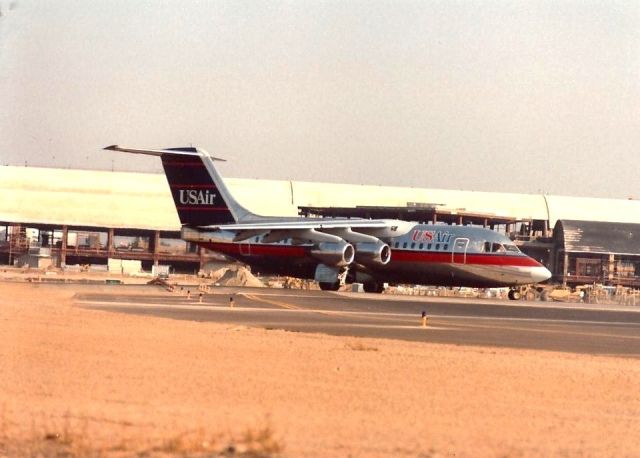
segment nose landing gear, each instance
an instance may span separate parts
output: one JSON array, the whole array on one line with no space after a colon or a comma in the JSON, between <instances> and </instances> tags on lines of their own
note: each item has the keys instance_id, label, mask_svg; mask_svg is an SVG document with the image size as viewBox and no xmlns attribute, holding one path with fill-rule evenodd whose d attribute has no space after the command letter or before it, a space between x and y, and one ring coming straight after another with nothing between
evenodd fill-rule
<instances>
[{"instance_id":1,"label":"nose landing gear","mask_svg":"<svg viewBox=\"0 0 640 458\"><path fill-rule=\"evenodd\" d=\"M522 295L520 291L515 289L511 289L508 293L508 298L511 300L520 300L522 297Z\"/></svg>"},{"instance_id":2,"label":"nose landing gear","mask_svg":"<svg viewBox=\"0 0 640 458\"><path fill-rule=\"evenodd\" d=\"M542 298L542 288L538 287L534 285L526 285L528 286L512 287L507 295L510 300L519 300L523 299L527 301L534 301Z\"/></svg>"}]
</instances>

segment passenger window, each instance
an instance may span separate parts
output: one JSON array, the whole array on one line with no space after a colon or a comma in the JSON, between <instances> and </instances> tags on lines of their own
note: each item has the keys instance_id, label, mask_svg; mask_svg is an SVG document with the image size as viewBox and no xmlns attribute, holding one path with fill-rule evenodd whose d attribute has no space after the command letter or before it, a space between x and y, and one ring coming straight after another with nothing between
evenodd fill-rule
<instances>
[{"instance_id":1,"label":"passenger window","mask_svg":"<svg viewBox=\"0 0 640 458\"><path fill-rule=\"evenodd\" d=\"M430 242L427 247L428 250L431 250L432 246L432 245Z\"/></svg>"},{"instance_id":2,"label":"passenger window","mask_svg":"<svg viewBox=\"0 0 640 458\"><path fill-rule=\"evenodd\" d=\"M402 247L405 248L407 248L407 242L404 242Z\"/></svg>"},{"instance_id":3,"label":"passenger window","mask_svg":"<svg viewBox=\"0 0 640 458\"><path fill-rule=\"evenodd\" d=\"M259 237L258 235L255 239L255 242L258 243L259 241Z\"/></svg>"},{"instance_id":4,"label":"passenger window","mask_svg":"<svg viewBox=\"0 0 640 458\"><path fill-rule=\"evenodd\" d=\"M490 242L484 242L484 247L483 251L486 252L490 253L492 249L492 243Z\"/></svg>"},{"instance_id":5,"label":"passenger window","mask_svg":"<svg viewBox=\"0 0 640 458\"><path fill-rule=\"evenodd\" d=\"M448 250L448 244L446 244L443 246L443 250L446 250L444 251Z\"/></svg>"},{"instance_id":6,"label":"passenger window","mask_svg":"<svg viewBox=\"0 0 640 458\"><path fill-rule=\"evenodd\" d=\"M440 244L438 243L436 244L435 245L435 250L439 250L440 248Z\"/></svg>"},{"instance_id":7,"label":"passenger window","mask_svg":"<svg viewBox=\"0 0 640 458\"><path fill-rule=\"evenodd\" d=\"M424 245L425 244L421 243L419 245L419 249L422 250Z\"/></svg>"},{"instance_id":8,"label":"passenger window","mask_svg":"<svg viewBox=\"0 0 640 458\"><path fill-rule=\"evenodd\" d=\"M415 243L411 243L411 249L414 249L415 247Z\"/></svg>"},{"instance_id":9,"label":"passenger window","mask_svg":"<svg viewBox=\"0 0 640 458\"><path fill-rule=\"evenodd\" d=\"M399 242L395 242L394 247L397 248L399 247Z\"/></svg>"}]
</instances>

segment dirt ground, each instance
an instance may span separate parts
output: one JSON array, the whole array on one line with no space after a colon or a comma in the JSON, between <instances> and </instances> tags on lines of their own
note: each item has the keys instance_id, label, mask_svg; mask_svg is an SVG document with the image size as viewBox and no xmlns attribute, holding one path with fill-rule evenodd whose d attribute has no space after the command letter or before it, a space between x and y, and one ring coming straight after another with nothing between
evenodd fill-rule
<instances>
[{"instance_id":1,"label":"dirt ground","mask_svg":"<svg viewBox=\"0 0 640 458\"><path fill-rule=\"evenodd\" d=\"M8 282L0 285L0 456L254 456L277 457L403 457L640 456L640 360L532 351L334 337L136 316L84 309L72 303L73 288Z\"/></svg>"}]
</instances>

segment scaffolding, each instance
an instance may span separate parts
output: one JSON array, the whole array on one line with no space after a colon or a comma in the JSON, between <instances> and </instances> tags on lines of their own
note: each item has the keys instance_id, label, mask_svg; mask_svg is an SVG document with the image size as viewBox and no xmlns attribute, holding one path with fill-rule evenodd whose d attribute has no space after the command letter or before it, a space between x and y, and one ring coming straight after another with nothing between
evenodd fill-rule
<instances>
[{"instance_id":1,"label":"scaffolding","mask_svg":"<svg viewBox=\"0 0 640 458\"><path fill-rule=\"evenodd\" d=\"M15 257L27 253L29 249L29 240L26 233L26 227L19 224L15 224L8 227L9 256L9 264L13 264Z\"/></svg>"}]
</instances>

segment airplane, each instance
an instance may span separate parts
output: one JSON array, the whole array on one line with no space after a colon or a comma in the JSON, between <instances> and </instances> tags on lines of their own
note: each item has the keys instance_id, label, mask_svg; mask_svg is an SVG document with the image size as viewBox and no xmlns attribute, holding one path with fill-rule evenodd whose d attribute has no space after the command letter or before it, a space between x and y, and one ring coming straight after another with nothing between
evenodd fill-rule
<instances>
[{"instance_id":1,"label":"airplane","mask_svg":"<svg viewBox=\"0 0 640 458\"><path fill-rule=\"evenodd\" d=\"M518 299L516 287L545 281L551 277L550 271L537 261L521 252L509 238L492 230L478 227L424 224L399 220L348 218L272 217L255 215L235 200L215 167L215 161L225 161L211 155L201 148L185 147L154 150L127 148L114 145L103 148L107 150L148 155L160 157L181 224L181 238L249 265L254 273L288 276L316 280L322 290L336 291L345 283L362 283L365 292L382 293L386 284L411 284L489 288L496 287L511 287L509 298Z\"/></svg>"}]
</instances>

